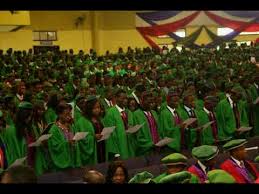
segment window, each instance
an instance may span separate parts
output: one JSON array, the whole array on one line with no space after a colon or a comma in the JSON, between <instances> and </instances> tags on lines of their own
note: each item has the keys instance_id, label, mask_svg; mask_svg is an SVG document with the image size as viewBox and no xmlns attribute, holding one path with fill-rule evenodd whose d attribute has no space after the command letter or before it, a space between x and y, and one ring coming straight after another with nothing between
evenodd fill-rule
<instances>
[{"instance_id":1,"label":"window","mask_svg":"<svg viewBox=\"0 0 259 194\"><path fill-rule=\"evenodd\" d=\"M56 41L57 39L57 33L54 31L34 31L33 34L33 40L36 41Z\"/></svg>"},{"instance_id":2,"label":"window","mask_svg":"<svg viewBox=\"0 0 259 194\"><path fill-rule=\"evenodd\" d=\"M173 33L180 37L182 37L182 38L186 36L186 34L185 29L180 29L175 32ZM162 36L158 36L158 38L170 38L170 36L166 35L160 35Z\"/></svg>"},{"instance_id":3,"label":"window","mask_svg":"<svg viewBox=\"0 0 259 194\"><path fill-rule=\"evenodd\" d=\"M234 31L232 30L234 29L228 28L217 28L217 35L220 36L224 36Z\"/></svg>"},{"instance_id":4,"label":"window","mask_svg":"<svg viewBox=\"0 0 259 194\"><path fill-rule=\"evenodd\" d=\"M233 29L229 28L221 27L223 28L218 28L217 31L218 36L224 36L234 31ZM254 35L259 34L259 31L255 31L257 32L241 32L240 35Z\"/></svg>"}]
</instances>

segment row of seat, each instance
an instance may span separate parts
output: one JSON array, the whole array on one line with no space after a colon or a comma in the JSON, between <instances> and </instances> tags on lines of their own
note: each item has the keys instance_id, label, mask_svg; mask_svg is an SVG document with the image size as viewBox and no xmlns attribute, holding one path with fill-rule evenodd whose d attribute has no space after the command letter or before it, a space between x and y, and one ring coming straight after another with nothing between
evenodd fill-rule
<instances>
[{"instance_id":1,"label":"row of seat","mask_svg":"<svg viewBox=\"0 0 259 194\"><path fill-rule=\"evenodd\" d=\"M108 168L109 162L104 162L106 163L102 163L92 166L87 166L82 168L70 169L59 172L51 173L47 173L39 177L38 180L39 183L81 183L83 174L87 170L94 169L104 174L106 174ZM160 161L164 155L160 155L156 154L158 155L153 155L134 158L129 159L124 161L129 173L130 177L139 172L145 171L149 171L151 173L156 176L162 173L166 170L166 167L160 163ZM223 152L218 155L217 162L215 168L219 168L221 163L229 157L228 153ZM259 137L255 137L250 139L246 145L248 147L259 146ZM195 159L191 158L191 151L186 150L182 153L189 158L187 165L190 166L195 163ZM248 160L254 161L253 160L258 154L258 150L249 150L248 153ZM258 168L259 170L259 165L256 164Z\"/></svg>"}]
</instances>

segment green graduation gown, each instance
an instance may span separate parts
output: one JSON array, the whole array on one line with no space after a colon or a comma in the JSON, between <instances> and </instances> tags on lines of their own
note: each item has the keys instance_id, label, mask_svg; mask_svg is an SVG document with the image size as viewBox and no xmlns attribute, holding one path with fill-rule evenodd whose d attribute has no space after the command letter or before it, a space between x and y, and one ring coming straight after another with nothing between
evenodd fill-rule
<instances>
[{"instance_id":1,"label":"green graduation gown","mask_svg":"<svg viewBox=\"0 0 259 194\"><path fill-rule=\"evenodd\" d=\"M97 150L96 145L95 130L93 124L87 119L83 116L81 116L76 122L75 124L76 132L88 132L88 134L85 139L79 141L78 144L80 152L81 161L83 166L95 164L97 163Z\"/></svg>"},{"instance_id":2,"label":"green graduation gown","mask_svg":"<svg viewBox=\"0 0 259 194\"><path fill-rule=\"evenodd\" d=\"M48 148L43 146L44 145L40 145L40 146L35 147L35 158L34 169L37 176L41 175L45 172L50 169L50 161ZM36 140L40 137L44 129L40 129L35 123L32 127L33 127L33 131L35 139Z\"/></svg>"},{"instance_id":3,"label":"green graduation gown","mask_svg":"<svg viewBox=\"0 0 259 194\"><path fill-rule=\"evenodd\" d=\"M249 90L248 88L247 92L252 101L251 107L250 105L250 112L249 110L250 114L251 120L253 126L253 130L255 135L259 135L259 106L257 103L256 105L254 104L253 103L258 97L259 95L257 92L257 90L255 86L254 85L250 85Z\"/></svg>"},{"instance_id":4,"label":"green graduation gown","mask_svg":"<svg viewBox=\"0 0 259 194\"><path fill-rule=\"evenodd\" d=\"M212 130L211 126L210 126L205 129L201 131L200 136L200 141L201 145L211 145L213 144L215 140L214 139ZM203 109L198 109L200 110L195 110L195 112L198 122L198 126L200 126L204 125L209 122L210 122L208 115Z\"/></svg>"},{"instance_id":5,"label":"green graduation gown","mask_svg":"<svg viewBox=\"0 0 259 194\"><path fill-rule=\"evenodd\" d=\"M22 158L27 156L27 146L26 139L24 138L18 139L16 133L16 129L15 125L11 125L3 132L2 136L6 145L6 152L8 165L11 165L17 159Z\"/></svg>"},{"instance_id":6,"label":"green graduation gown","mask_svg":"<svg viewBox=\"0 0 259 194\"><path fill-rule=\"evenodd\" d=\"M48 108L44 115L45 119L48 125L49 124L55 122L57 118L57 114L55 112L52 108Z\"/></svg>"},{"instance_id":7,"label":"green graduation gown","mask_svg":"<svg viewBox=\"0 0 259 194\"><path fill-rule=\"evenodd\" d=\"M149 126L148 121L144 113L145 112L140 109L138 109L133 113L134 125L145 123L144 124L144 126L140 128L138 132L136 134L136 155L139 156L147 154L151 152L154 146ZM164 135L163 132L160 128L159 123L159 119L155 111L151 111L152 114L155 119L158 128L158 132L160 139L165 136Z\"/></svg>"},{"instance_id":8,"label":"green graduation gown","mask_svg":"<svg viewBox=\"0 0 259 194\"><path fill-rule=\"evenodd\" d=\"M109 127L116 126L115 130L113 132L110 136L106 141L106 159L109 160L108 155L109 157L109 153L112 154L116 154L116 153L120 154L121 158L125 159L129 158L129 148L130 144L128 142L126 131L121 115L116 106L114 106L109 109L108 110L103 120L104 126L105 127ZM130 118L130 112L128 112L128 118ZM133 125L128 122L128 126Z\"/></svg>"},{"instance_id":9,"label":"green graduation gown","mask_svg":"<svg viewBox=\"0 0 259 194\"><path fill-rule=\"evenodd\" d=\"M74 145L70 145L68 141L66 140L64 135L61 129L55 124L54 123L50 129L49 133L53 135L51 137L48 141L48 146L50 154L51 159L53 163L53 170L57 170L69 168L79 167L81 166L80 155L79 147L77 142L76 141ZM74 127L72 125L72 129L71 132L74 133L75 131Z\"/></svg>"},{"instance_id":10,"label":"green graduation gown","mask_svg":"<svg viewBox=\"0 0 259 194\"><path fill-rule=\"evenodd\" d=\"M173 117L173 115L168 108L164 108L164 110L162 110L160 115L159 117L159 121L161 129L164 133L164 136L169 137L174 139L174 141L169 144L168 143L168 148L169 147L176 151L176 152L180 152L181 146L181 132L179 126L176 125L175 120Z\"/></svg>"},{"instance_id":11,"label":"green graduation gown","mask_svg":"<svg viewBox=\"0 0 259 194\"><path fill-rule=\"evenodd\" d=\"M161 174L158 176L152 179L155 183L159 183L160 180L165 177L169 175L166 171L165 173ZM190 183L196 184L194 183L199 183L199 181L198 177L192 174L191 175Z\"/></svg>"}]
</instances>

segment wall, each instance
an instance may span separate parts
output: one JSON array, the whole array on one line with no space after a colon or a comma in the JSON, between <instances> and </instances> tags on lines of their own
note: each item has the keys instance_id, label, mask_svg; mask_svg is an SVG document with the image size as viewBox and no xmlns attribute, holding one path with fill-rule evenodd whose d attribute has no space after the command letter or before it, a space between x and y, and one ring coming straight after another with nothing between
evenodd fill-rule
<instances>
[{"instance_id":1,"label":"wall","mask_svg":"<svg viewBox=\"0 0 259 194\"><path fill-rule=\"evenodd\" d=\"M30 17L30 25L16 32L0 32L0 48L5 50L11 47L17 49L26 50L33 47L33 45L40 45L40 41L32 41L32 31L37 30L57 30L57 36L58 40L53 42L54 45L59 45L62 50L73 48L76 53L81 49L87 52L93 47L97 50L98 54L104 54L108 49L111 52L116 52L121 46L125 51L129 45L133 48L138 47L145 47L149 45L138 32L135 27L135 11L95 11L97 12L89 11L32 11L29 13ZM195 43L202 44L211 40L203 29L200 36ZM259 37L259 35L243 35L237 37L236 40L241 41L245 41L254 40ZM169 44L173 42L173 39L168 38L164 39L160 39L153 37L151 37L156 43L161 44L165 43ZM75 25L76 18L83 15L86 18L83 25L82 25L77 28ZM188 27L186 30L187 37L199 27ZM217 26L208 26L215 34L217 31ZM25 16L27 12L22 12ZM0 16L4 14L0 12Z\"/></svg>"}]
</instances>

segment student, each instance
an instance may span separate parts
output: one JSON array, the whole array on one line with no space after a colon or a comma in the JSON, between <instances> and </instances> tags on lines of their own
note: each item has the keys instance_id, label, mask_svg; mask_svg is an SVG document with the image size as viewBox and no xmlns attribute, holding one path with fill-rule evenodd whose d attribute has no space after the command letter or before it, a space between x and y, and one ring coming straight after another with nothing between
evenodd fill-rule
<instances>
[{"instance_id":1,"label":"student","mask_svg":"<svg viewBox=\"0 0 259 194\"><path fill-rule=\"evenodd\" d=\"M148 92L143 92L140 102L140 104L141 108L137 109L133 114L134 120L134 125L140 124L140 125L144 123L144 126L140 128L140 129L136 134L136 154L137 156L146 155L158 151L158 147L157 149L155 145L163 136L163 133L159 127L159 121L158 116L155 111L151 110L150 104L152 103L153 98L152 93Z\"/></svg>"},{"instance_id":2,"label":"student","mask_svg":"<svg viewBox=\"0 0 259 194\"><path fill-rule=\"evenodd\" d=\"M104 175L99 172L95 170L90 170L86 172L83 177L83 182L87 184L103 184L105 183L105 179Z\"/></svg>"},{"instance_id":3,"label":"student","mask_svg":"<svg viewBox=\"0 0 259 194\"><path fill-rule=\"evenodd\" d=\"M163 158L161 161L167 167L167 171L162 174L158 176L153 179L154 182L157 183L161 182L161 180L169 175L176 174L180 172L186 172L185 170L187 166L187 157L179 153L173 153ZM190 184L191 183L198 183L198 180L196 176L191 176Z\"/></svg>"},{"instance_id":4,"label":"student","mask_svg":"<svg viewBox=\"0 0 259 194\"><path fill-rule=\"evenodd\" d=\"M20 165L16 165L18 166L13 166L7 169L2 176L1 183L4 184L17 184L32 183L36 184L37 182L37 177L32 168L28 166Z\"/></svg>"},{"instance_id":5,"label":"student","mask_svg":"<svg viewBox=\"0 0 259 194\"><path fill-rule=\"evenodd\" d=\"M102 119L100 113L101 115L101 110L99 101L97 97L95 96L88 96L85 100L85 98L81 99L78 103L79 107L82 111L82 116L77 120L75 125L78 132L79 131L84 132L88 132L88 135L87 135L85 140L79 142L79 146L81 155L82 165L93 164L100 163L105 161L105 143L104 141L98 142L96 141L102 138L101 132L103 128Z\"/></svg>"},{"instance_id":6,"label":"student","mask_svg":"<svg viewBox=\"0 0 259 194\"><path fill-rule=\"evenodd\" d=\"M127 169L122 161L115 161L111 163L110 164L108 167L106 179L106 183L111 184L127 184L129 180L128 170Z\"/></svg>"},{"instance_id":7,"label":"student","mask_svg":"<svg viewBox=\"0 0 259 194\"><path fill-rule=\"evenodd\" d=\"M40 100L35 100L33 103L33 112L32 126L34 139L36 140L42 136L40 135L47 134L48 134L48 130L50 129L51 123L49 126L46 122L44 118L45 109L44 106L44 101ZM47 144L47 140L46 140L42 142L40 146L34 147L35 156L34 163L34 169L37 176L42 174L49 169L50 162L50 158Z\"/></svg>"},{"instance_id":8,"label":"student","mask_svg":"<svg viewBox=\"0 0 259 194\"><path fill-rule=\"evenodd\" d=\"M216 156L217 156L219 151L217 147L218 146L203 145L201 146L192 148L192 156L197 160L195 164L188 168L188 171L199 178L199 183L205 183L208 181L207 172L213 169L216 162Z\"/></svg>"},{"instance_id":9,"label":"student","mask_svg":"<svg viewBox=\"0 0 259 194\"><path fill-rule=\"evenodd\" d=\"M236 139L228 142L223 146L224 149L229 152L230 156L230 158L224 161L220 166L222 170L224 170L230 174L234 177L237 183L252 183L259 177L259 173L255 166L250 161L246 160L246 156L247 154L245 150L245 143L248 142L244 139Z\"/></svg>"},{"instance_id":10,"label":"student","mask_svg":"<svg viewBox=\"0 0 259 194\"><path fill-rule=\"evenodd\" d=\"M15 124L10 126L4 133L3 135L4 141L6 144L6 150L8 165L11 165L17 159L27 157L28 165L33 166L34 155L34 151L32 148L28 148L28 145L34 141L32 126L33 105L29 102L21 102L18 106L18 110L16 114Z\"/></svg>"},{"instance_id":11,"label":"student","mask_svg":"<svg viewBox=\"0 0 259 194\"><path fill-rule=\"evenodd\" d=\"M73 123L71 112L71 108L72 109L70 105L63 102L62 102L58 105L57 110L58 120L52 125L49 131L50 134L52 134L51 138L48 141L48 147L53 165L54 170L67 169L65 168L79 167L81 166L80 155L80 153L78 143L73 140L73 138L75 131L75 127Z\"/></svg>"},{"instance_id":12,"label":"student","mask_svg":"<svg viewBox=\"0 0 259 194\"><path fill-rule=\"evenodd\" d=\"M135 151L134 144L134 139L129 136L125 133L128 128L128 126L133 126L133 119L132 114L130 111L126 111L127 103L127 96L125 91L120 89L118 89L115 94L116 98L116 105L109 109L106 114L103 121L104 121L104 126L107 127L111 127L116 126L115 130L113 132L110 137L106 140L106 156L109 161L115 154L120 154L122 159L126 159L135 155Z\"/></svg>"}]
</instances>

